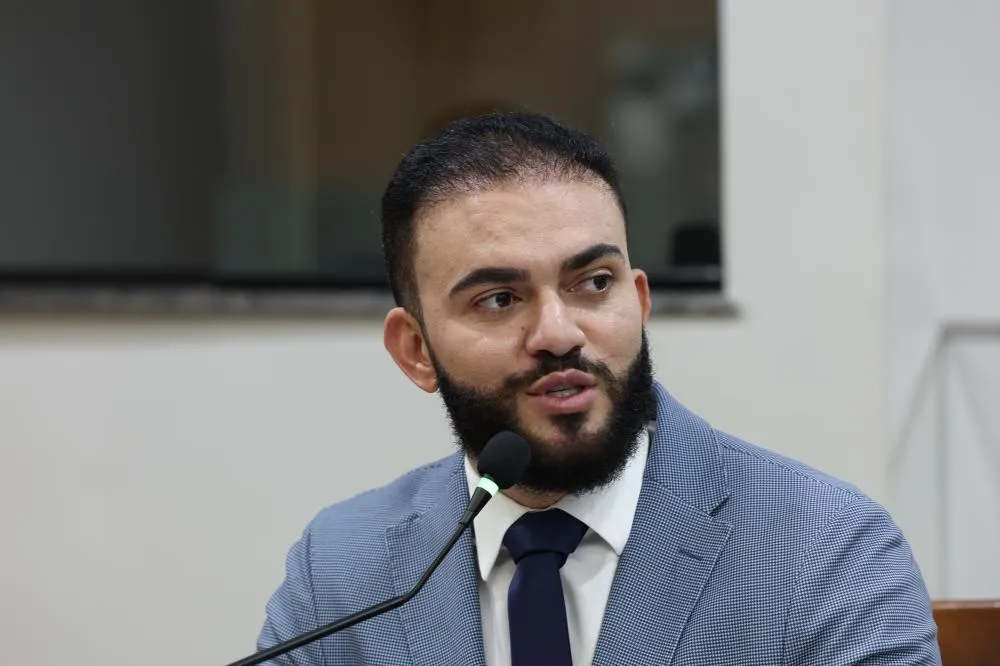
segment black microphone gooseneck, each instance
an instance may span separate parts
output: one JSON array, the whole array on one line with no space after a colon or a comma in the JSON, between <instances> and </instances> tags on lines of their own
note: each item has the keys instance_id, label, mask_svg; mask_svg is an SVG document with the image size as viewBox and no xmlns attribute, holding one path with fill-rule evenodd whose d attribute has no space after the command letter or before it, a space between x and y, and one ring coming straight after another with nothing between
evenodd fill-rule
<instances>
[{"instance_id":1,"label":"black microphone gooseneck","mask_svg":"<svg viewBox=\"0 0 1000 666\"><path fill-rule=\"evenodd\" d=\"M481 478L458 525L446 543L412 588L405 593L286 641L232 663L227 666L255 666L324 637L403 605L419 592L484 506L500 490L515 485L522 477L530 461L530 446L521 436L505 430L491 438L479 456L478 469Z\"/></svg>"}]
</instances>

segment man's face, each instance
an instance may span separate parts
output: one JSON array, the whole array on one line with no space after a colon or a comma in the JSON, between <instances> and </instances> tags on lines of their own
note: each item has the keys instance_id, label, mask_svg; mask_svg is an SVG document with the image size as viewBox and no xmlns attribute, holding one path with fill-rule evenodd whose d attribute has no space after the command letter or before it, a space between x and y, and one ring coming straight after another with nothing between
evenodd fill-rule
<instances>
[{"instance_id":1,"label":"man's face","mask_svg":"<svg viewBox=\"0 0 1000 666\"><path fill-rule=\"evenodd\" d=\"M516 183L456 197L423 212L417 223L415 270L422 310L424 343L454 429L464 449L475 457L493 434L503 429L518 432L532 444L532 464L522 485L537 491L580 492L609 482L632 454L637 434L655 410L650 364L643 327L650 311L646 275L630 267L627 254L625 224L612 193L597 180L581 179Z\"/></svg>"}]
</instances>

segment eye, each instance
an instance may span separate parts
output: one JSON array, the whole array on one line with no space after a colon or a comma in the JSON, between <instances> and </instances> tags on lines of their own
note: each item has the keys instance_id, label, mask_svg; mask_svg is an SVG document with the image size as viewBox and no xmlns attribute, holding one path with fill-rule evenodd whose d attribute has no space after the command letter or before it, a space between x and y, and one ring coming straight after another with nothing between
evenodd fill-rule
<instances>
[{"instance_id":1,"label":"eye","mask_svg":"<svg viewBox=\"0 0 1000 666\"><path fill-rule=\"evenodd\" d=\"M613 274L602 273L588 277L579 283L583 290L588 293L596 294L605 292L609 290L614 280Z\"/></svg>"},{"instance_id":2,"label":"eye","mask_svg":"<svg viewBox=\"0 0 1000 666\"><path fill-rule=\"evenodd\" d=\"M482 309L493 312L504 310L512 306L517 300L515 295L509 291L502 291L493 293L475 302L475 306Z\"/></svg>"}]
</instances>

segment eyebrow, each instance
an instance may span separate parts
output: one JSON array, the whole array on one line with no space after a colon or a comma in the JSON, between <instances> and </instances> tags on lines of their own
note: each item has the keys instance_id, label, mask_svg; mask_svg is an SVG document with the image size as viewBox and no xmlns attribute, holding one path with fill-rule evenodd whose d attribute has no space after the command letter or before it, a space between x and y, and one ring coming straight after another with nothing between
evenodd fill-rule
<instances>
[{"instance_id":1,"label":"eyebrow","mask_svg":"<svg viewBox=\"0 0 1000 666\"><path fill-rule=\"evenodd\" d=\"M465 276L451 288L449 295L453 297L462 292L473 287L490 284L526 282L530 280L530 274L527 270L510 267L483 267L472 271ZM570 257L563 262L562 267L563 272L579 270L600 259L609 256L624 257L623 251L613 244L601 243L590 247Z\"/></svg>"},{"instance_id":2,"label":"eyebrow","mask_svg":"<svg viewBox=\"0 0 1000 666\"><path fill-rule=\"evenodd\" d=\"M520 282L527 282L530 276L528 271L521 269L502 267L485 267L474 270L461 279L450 291L450 296L454 296L472 287L489 284Z\"/></svg>"},{"instance_id":3,"label":"eyebrow","mask_svg":"<svg viewBox=\"0 0 1000 666\"><path fill-rule=\"evenodd\" d=\"M564 272L579 270L600 259L609 256L615 256L623 259L624 255L620 248L612 244L601 243L592 246L576 254L564 261L562 268Z\"/></svg>"}]
</instances>

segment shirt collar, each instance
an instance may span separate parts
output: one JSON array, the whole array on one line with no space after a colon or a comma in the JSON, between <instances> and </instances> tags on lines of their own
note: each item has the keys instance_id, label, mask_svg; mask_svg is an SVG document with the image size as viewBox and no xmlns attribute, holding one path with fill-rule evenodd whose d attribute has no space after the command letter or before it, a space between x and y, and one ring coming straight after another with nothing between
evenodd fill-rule
<instances>
[{"instance_id":1,"label":"shirt collar","mask_svg":"<svg viewBox=\"0 0 1000 666\"><path fill-rule=\"evenodd\" d=\"M648 430L643 428L636 450L619 477L613 482L597 490L580 495L566 495L552 507L562 509L585 524L600 537L620 556L628 538L638 502L649 446ZM491 500L473 521L479 570L482 580L487 580L501 550L503 538L508 528L529 509L519 504L501 492ZM470 497L480 478L466 455L464 464Z\"/></svg>"}]
</instances>

